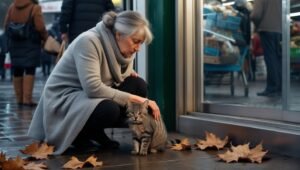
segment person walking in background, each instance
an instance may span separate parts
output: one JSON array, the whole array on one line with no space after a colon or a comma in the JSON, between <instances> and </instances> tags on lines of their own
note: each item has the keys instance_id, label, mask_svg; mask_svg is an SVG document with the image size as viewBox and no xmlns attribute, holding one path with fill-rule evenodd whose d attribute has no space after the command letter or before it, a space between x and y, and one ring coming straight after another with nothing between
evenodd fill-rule
<instances>
[{"instance_id":1,"label":"person walking in background","mask_svg":"<svg viewBox=\"0 0 300 170\"><path fill-rule=\"evenodd\" d=\"M50 75L51 71L51 67L52 67L55 56L49 53L44 50L42 50L41 55L41 63L43 76L47 78Z\"/></svg>"},{"instance_id":2,"label":"person walking in background","mask_svg":"<svg viewBox=\"0 0 300 170\"><path fill-rule=\"evenodd\" d=\"M50 35L60 43L62 42L60 28L60 19L59 15L60 15L59 13L58 16L55 17L55 19L51 25L51 26L48 31L49 35Z\"/></svg>"},{"instance_id":3,"label":"person walking in background","mask_svg":"<svg viewBox=\"0 0 300 170\"><path fill-rule=\"evenodd\" d=\"M240 31L242 35L242 39L236 39L236 44L240 47L245 47L245 46L249 48L250 47L251 37L251 24L250 15L252 8L251 4L246 0L235 0L234 5L233 3L233 8L238 11L238 12L237 16L241 18L240 29ZM246 55L244 66L244 71L246 72L248 79L249 80L253 80L253 72L251 68L251 59L249 51L248 51Z\"/></svg>"},{"instance_id":4,"label":"person walking in background","mask_svg":"<svg viewBox=\"0 0 300 170\"><path fill-rule=\"evenodd\" d=\"M234 9L238 11L238 12L237 16L241 18L240 29L240 30L242 34L244 39L244 44L242 45L250 46L251 38L251 25L250 14L252 9L250 9L250 5L247 3L250 3L246 0L235 0L235 2L233 6Z\"/></svg>"},{"instance_id":5,"label":"person walking in background","mask_svg":"<svg viewBox=\"0 0 300 170\"><path fill-rule=\"evenodd\" d=\"M102 16L104 13L115 9L114 5L111 0L63 0L62 6L61 9L60 24L61 38L65 41L69 43L70 43L81 33L93 27L100 21Z\"/></svg>"},{"instance_id":6,"label":"person walking in background","mask_svg":"<svg viewBox=\"0 0 300 170\"><path fill-rule=\"evenodd\" d=\"M6 36L3 32L1 35L0 33L0 75L2 80L5 80L6 76L6 72L4 67L4 63L7 51L7 41Z\"/></svg>"},{"instance_id":7,"label":"person walking in background","mask_svg":"<svg viewBox=\"0 0 300 170\"><path fill-rule=\"evenodd\" d=\"M250 16L259 34L264 53L264 57L267 71L267 78L265 90L256 94L259 96L266 96L270 97L277 96L281 95L282 81L282 57L281 53L282 25L281 19L282 11L281 0L255 0L254 3L253 10Z\"/></svg>"},{"instance_id":8,"label":"person walking in background","mask_svg":"<svg viewBox=\"0 0 300 170\"><path fill-rule=\"evenodd\" d=\"M13 76L13 83L17 102L19 105L32 106L36 106L32 99L33 85L34 87L35 71L36 67L40 65L40 57L42 45L42 41L46 41L48 34L45 27L42 15L41 8L38 4L37 0L14 0L8 9L4 23L9 44L8 46L8 50L11 56ZM30 21L34 28L29 30L29 37L22 39L17 39L12 37L8 27L10 23L29 23Z\"/></svg>"}]
</instances>

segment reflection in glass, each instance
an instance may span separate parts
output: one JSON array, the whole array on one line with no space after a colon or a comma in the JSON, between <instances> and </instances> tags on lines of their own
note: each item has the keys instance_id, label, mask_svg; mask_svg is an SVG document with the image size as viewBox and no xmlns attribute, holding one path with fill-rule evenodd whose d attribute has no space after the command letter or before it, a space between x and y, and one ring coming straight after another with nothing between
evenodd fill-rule
<instances>
[{"instance_id":1,"label":"reflection in glass","mask_svg":"<svg viewBox=\"0 0 300 170\"><path fill-rule=\"evenodd\" d=\"M206 1L203 7L204 27L204 77L205 91L204 98L205 102L225 104L245 105L249 106L267 108L275 108L280 109L282 105L281 90L281 37L281 20L274 20L272 24L270 19L263 19L263 16L255 16L251 19L251 13L254 11L266 10L262 8L262 5L256 5L249 1L245 0L227 1ZM272 18L281 18L281 0L270 0L277 13L272 15ZM268 25L273 29L269 30L264 28L264 25ZM269 46L270 43L278 45L276 46ZM272 58L269 56L279 56Z\"/></svg>"},{"instance_id":2,"label":"reflection in glass","mask_svg":"<svg viewBox=\"0 0 300 170\"><path fill-rule=\"evenodd\" d=\"M290 102L289 106L291 110L295 110L299 111L300 109L299 101L300 95L300 43L300 3L294 3L294 1L291 1L290 14L291 12L290 38L290 67Z\"/></svg>"}]
</instances>

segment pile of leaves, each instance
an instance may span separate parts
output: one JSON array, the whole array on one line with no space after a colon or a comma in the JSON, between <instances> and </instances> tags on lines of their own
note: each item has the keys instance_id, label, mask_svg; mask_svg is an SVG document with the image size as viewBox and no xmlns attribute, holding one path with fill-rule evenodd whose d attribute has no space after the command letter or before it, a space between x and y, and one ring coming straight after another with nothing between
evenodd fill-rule
<instances>
[{"instance_id":1,"label":"pile of leaves","mask_svg":"<svg viewBox=\"0 0 300 170\"><path fill-rule=\"evenodd\" d=\"M263 150L262 142L252 149L251 150L249 146L250 144L249 142L248 144L233 146L226 152L222 154L217 154L218 158L219 158L227 163L233 162L237 162L241 160L245 160L249 161L253 163L262 163L262 160L268 151ZM175 139L176 143L175 143L170 147L172 150L179 151L192 150L193 148L197 150L201 150L217 148L215 149L219 150L224 149L228 142L228 136L226 136L223 140L218 137L214 134L213 133L205 132L205 140L198 139L194 145L191 145L188 138L185 138L181 140L179 139ZM196 147L191 147L194 146Z\"/></svg>"},{"instance_id":2,"label":"pile of leaves","mask_svg":"<svg viewBox=\"0 0 300 170\"><path fill-rule=\"evenodd\" d=\"M223 149L224 147L228 142L228 136L224 137L226 138L222 140L218 137L212 133L206 132L205 131L206 137L206 138L207 139L203 140L198 139L196 143L193 145L191 145L189 139L187 138L181 139L183 140L177 139L175 139L175 142L171 142L174 144L169 147L173 150L180 151L196 149L204 150L207 148L212 148ZM193 147L194 146L196 147Z\"/></svg>"},{"instance_id":3,"label":"pile of leaves","mask_svg":"<svg viewBox=\"0 0 300 170\"><path fill-rule=\"evenodd\" d=\"M49 155L53 155L54 148L53 146L49 146L45 143L41 143L35 142L37 143L32 143L32 144L25 147L25 149L19 151L22 153L29 156L28 157L27 159L22 159L22 158L18 156L15 158L11 158L7 159L5 153L1 152L0 153L0 170L43 170L47 169L47 167L44 162L40 162L43 160L47 160ZM86 167L91 167L89 166L96 167L101 166L104 164L101 162L97 162L97 158L96 157L92 155L83 162L79 161L75 156L71 157L71 160L64 164L62 168L75 169ZM39 163L35 163L34 161L39 161Z\"/></svg>"},{"instance_id":4,"label":"pile of leaves","mask_svg":"<svg viewBox=\"0 0 300 170\"><path fill-rule=\"evenodd\" d=\"M47 169L47 166L43 163L37 163L31 162L27 160L23 160L22 158L18 156L15 158L11 158L7 159L5 153L1 152L0 153L0 169L5 170L42 170ZM33 158L40 157L34 150L31 150L31 152L35 155L31 155ZM38 147L36 151L40 150L39 149Z\"/></svg>"},{"instance_id":5,"label":"pile of leaves","mask_svg":"<svg viewBox=\"0 0 300 170\"><path fill-rule=\"evenodd\" d=\"M258 144L257 146L252 149L249 148L249 143L247 143L247 144L235 146L231 146L231 149L222 154L218 154L218 157L228 163L233 161L237 162L240 160L250 160L253 164L254 162L261 163L263 158L268 151L264 151L262 145L262 143Z\"/></svg>"},{"instance_id":6,"label":"pile of leaves","mask_svg":"<svg viewBox=\"0 0 300 170\"><path fill-rule=\"evenodd\" d=\"M33 143L30 145L25 147L25 149L19 151L22 153L29 156L26 160L18 156L15 158L11 158L7 159L5 153L0 152L0 170L43 170L48 168L41 160L47 160L49 155L53 155L54 147L50 146L45 143ZM249 161L253 163L262 163L262 160L268 151L263 150L262 142L250 150L249 143L247 144L234 146L232 145L225 153L217 155L219 158L227 163L233 162L237 162L241 160L245 160ZM172 150L179 151L183 151L195 149L200 150L204 150L208 148L215 148L219 150L224 148L228 141L228 135L222 140L213 133L205 132L205 140L198 139L194 145L191 145L188 138L181 139L183 140L177 139L174 141L170 147ZM98 167L103 165L103 161L97 161L97 158L93 155L89 157L84 161L81 161L73 155L68 162L64 164L62 168L71 169L77 169L87 167ZM40 161L37 163L33 162L35 161Z\"/></svg>"}]
</instances>

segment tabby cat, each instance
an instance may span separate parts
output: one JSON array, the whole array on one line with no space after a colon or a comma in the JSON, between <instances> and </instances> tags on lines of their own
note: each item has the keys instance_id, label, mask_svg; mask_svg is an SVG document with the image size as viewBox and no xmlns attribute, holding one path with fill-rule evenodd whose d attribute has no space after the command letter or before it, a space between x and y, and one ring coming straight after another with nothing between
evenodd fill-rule
<instances>
[{"instance_id":1,"label":"tabby cat","mask_svg":"<svg viewBox=\"0 0 300 170\"><path fill-rule=\"evenodd\" d=\"M155 153L158 151L163 151L166 145L167 141L167 133L164 122L163 121L161 117L158 121L154 119L153 115L148 112L148 101L145 101L145 102L141 104L135 103L128 103L127 106L127 115L128 119L127 120L129 127L130 128L132 132L133 142L133 149L131 153L137 155L147 155L149 151L151 153Z\"/></svg>"}]
</instances>

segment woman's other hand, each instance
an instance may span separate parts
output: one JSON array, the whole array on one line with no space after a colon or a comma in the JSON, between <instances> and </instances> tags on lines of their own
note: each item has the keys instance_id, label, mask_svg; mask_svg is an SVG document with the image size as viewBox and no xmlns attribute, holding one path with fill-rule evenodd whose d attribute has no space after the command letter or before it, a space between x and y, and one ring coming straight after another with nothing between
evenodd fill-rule
<instances>
[{"instance_id":1,"label":"woman's other hand","mask_svg":"<svg viewBox=\"0 0 300 170\"><path fill-rule=\"evenodd\" d=\"M135 71L131 73L131 76L136 77L140 76L137 74L139 73L136 73Z\"/></svg>"}]
</instances>

